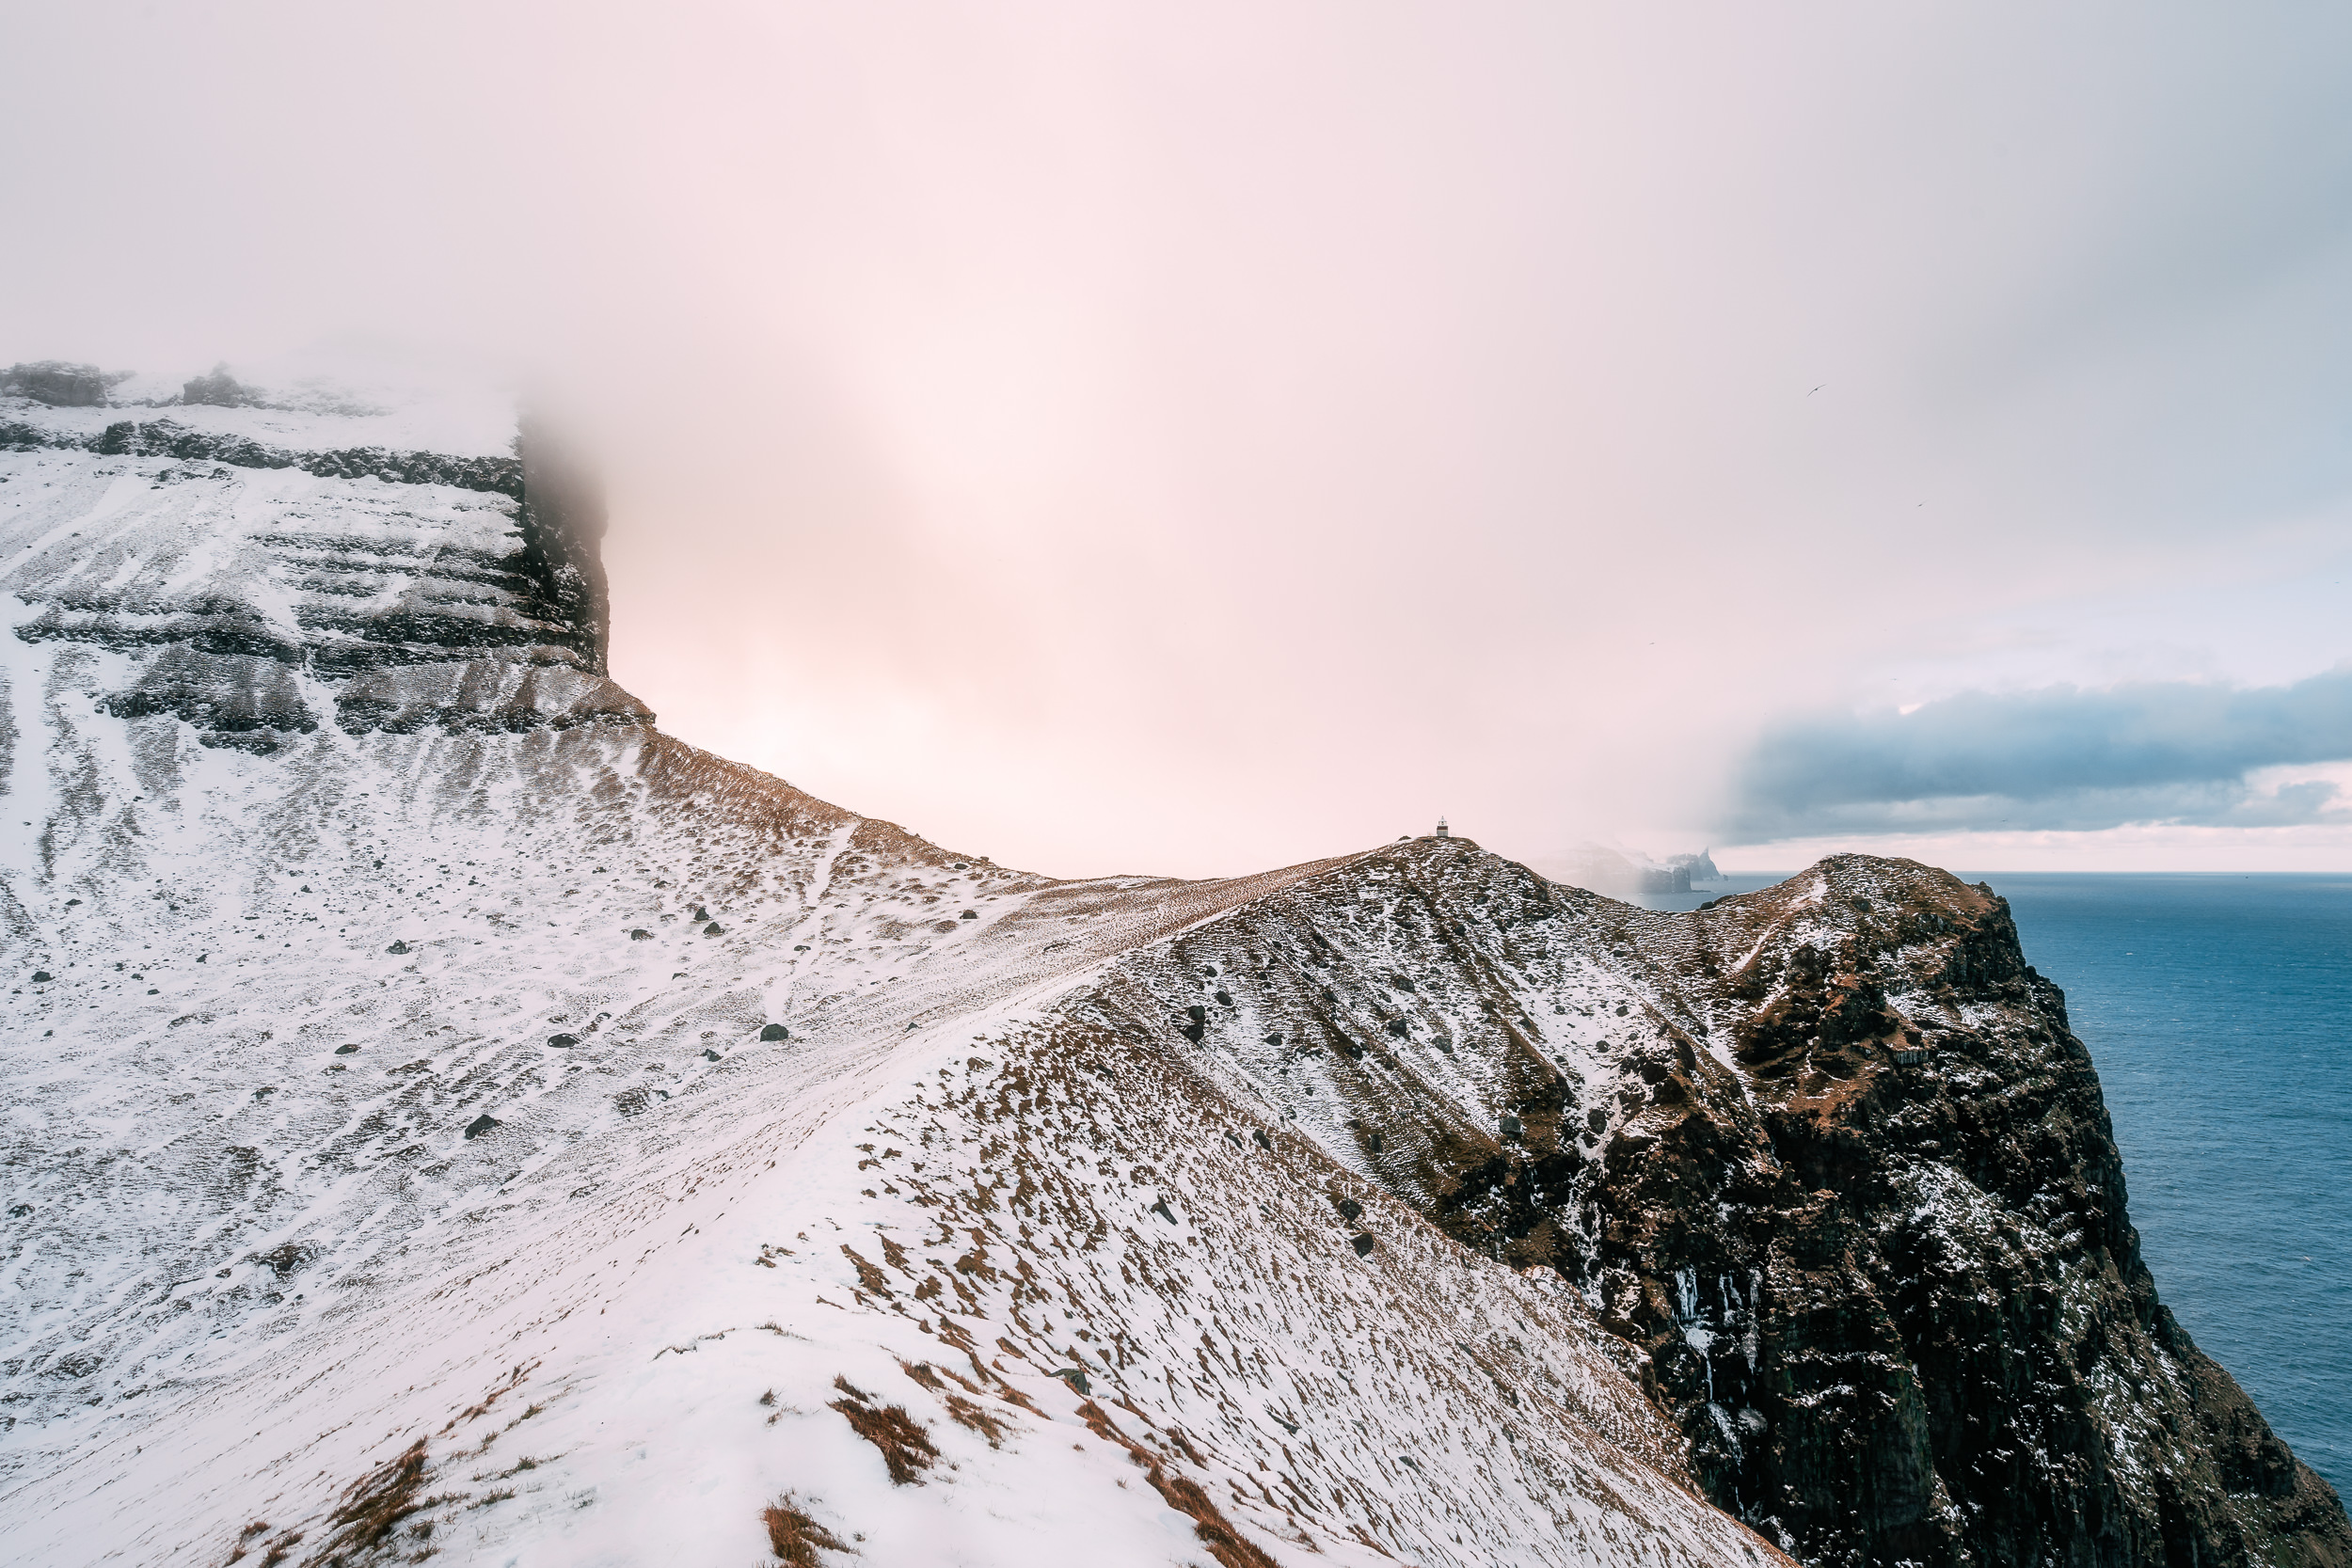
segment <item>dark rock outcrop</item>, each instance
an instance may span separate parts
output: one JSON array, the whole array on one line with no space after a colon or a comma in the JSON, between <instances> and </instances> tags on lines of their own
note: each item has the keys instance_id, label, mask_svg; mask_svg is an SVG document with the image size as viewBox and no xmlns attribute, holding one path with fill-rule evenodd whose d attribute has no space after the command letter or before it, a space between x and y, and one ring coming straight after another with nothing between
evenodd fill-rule
<instances>
[{"instance_id":1,"label":"dark rock outcrop","mask_svg":"<svg viewBox=\"0 0 2352 1568\"><path fill-rule=\"evenodd\" d=\"M202 745L270 756L322 728L324 694L342 733L502 733L652 722L652 713L606 677L607 594L598 551L606 513L594 474L540 422L528 423L512 456L460 456L369 447L297 451L240 435L153 417L119 420L93 436L22 422L0 426L0 445L88 451L102 457L171 459L148 472L154 488L234 486L236 469L300 469L320 477L365 482L348 496L275 504L285 521L258 528L193 581L182 568L183 538L119 544L60 543L54 561L23 561L11 589L38 610L15 628L21 641L81 642L135 657L130 684L99 699L102 710L126 720L167 716L191 725ZM15 367L10 388L72 402L86 367ZM222 372L188 382L183 403L257 406L260 395ZM503 499L487 504L442 497L408 501L379 486L443 486Z\"/></svg>"},{"instance_id":2,"label":"dark rock outcrop","mask_svg":"<svg viewBox=\"0 0 2352 1568\"><path fill-rule=\"evenodd\" d=\"M1653 1022L1675 1059L1646 1084L1648 1104L1569 1188L1594 1219L1589 1251L1557 1260L1594 1283L1613 1319L1651 1355L1661 1397L1682 1420L1697 1467L1716 1499L1821 1563L2339 1563L2352 1560L2352 1531L2331 1489L2286 1450L2233 1381L2198 1351L2160 1305L2127 1216L2123 1173L2089 1053L2070 1031L2061 991L2026 965L2007 906L1988 890L1911 863L1838 857L1783 887L1724 903L1644 942L1661 967L1718 993L1738 1075L1698 1057L1670 1017ZM1506 1227L1506 1244L1533 1236L1540 1219Z\"/></svg>"},{"instance_id":3,"label":"dark rock outcrop","mask_svg":"<svg viewBox=\"0 0 2352 1568\"><path fill-rule=\"evenodd\" d=\"M2332 1489L2287 1450L2230 1375L2197 1350L2160 1303L2127 1214L2123 1173L2089 1053L2070 1030L2061 991L2026 965L2007 907L1989 891L1914 863L1836 856L1787 883L1691 914L1655 914L1550 882L1459 840L1399 845L1177 942L1163 970L1136 969L1121 1000L1138 1034L1220 971L1243 1024L1229 1034L1194 1004L1184 1031L1290 1115L1316 1115L1376 1178L1471 1248L1567 1279L1631 1348L1647 1386L1683 1429L1692 1469L1714 1500L1812 1564L1993 1568L2012 1565L2352 1565L2352 1528Z\"/></svg>"},{"instance_id":4,"label":"dark rock outcrop","mask_svg":"<svg viewBox=\"0 0 2352 1568\"><path fill-rule=\"evenodd\" d=\"M599 547L608 519L604 494L595 467L564 441L547 420L526 415L519 436L523 547L518 561L538 585L548 618L578 629L586 670L605 675L610 622L609 593Z\"/></svg>"},{"instance_id":5,"label":"dark rock outcrop","mask_svg":"<svg viewBox=\"0 0 2352 1568\"><path fill-rule=\"evenodd\" d=\"M128 378L128 372L105 373L94 365L47 360L14 364L0 372L0 394L17 394L52 406L103 406L114 386Z\"/></svg>"}]
</instances>

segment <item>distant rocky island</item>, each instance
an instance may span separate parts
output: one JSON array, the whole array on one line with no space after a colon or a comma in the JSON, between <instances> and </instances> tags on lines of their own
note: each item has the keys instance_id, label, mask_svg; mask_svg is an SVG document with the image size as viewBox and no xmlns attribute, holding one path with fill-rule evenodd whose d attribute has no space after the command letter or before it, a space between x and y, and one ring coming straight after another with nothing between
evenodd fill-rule
<instances>
[{"instance_id":1,"label":"distant rocky island","mask_svg":"<svg viewBox=\"0 0 2352 1568\"><path fill-rule=\"evenodd\" d=\"M1555 854L1532 858L1528 863L1557 880L1618 898L1658 897L1691 894L1695 888L1724 880L1708 850L1672 855L1660 862L1635 851L1585 841Z\"/></svg>"}]
</instances>

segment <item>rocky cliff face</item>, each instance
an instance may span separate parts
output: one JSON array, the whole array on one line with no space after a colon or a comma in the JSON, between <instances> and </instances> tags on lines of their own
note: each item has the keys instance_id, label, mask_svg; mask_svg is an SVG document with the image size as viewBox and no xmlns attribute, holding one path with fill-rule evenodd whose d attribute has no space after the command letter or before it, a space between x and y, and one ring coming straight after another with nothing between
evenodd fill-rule
<instances>
[{"instance_id":1,"label":"rocky cliff face","mask_svg":"<svg viewBox=\"0 0 2352 1568\"><path fill-rule=\"evenodd\" d=\"M289 410L215 375L162 413L21 397L0 468L0 1161L9 1190L0 1307L0 1500L14 1561L739 1560L1035 1563L1677 1564L2345 1562L2344 1513L2163 1311L2136 1252L2094 1075L1994 899L1920 866L1847 858L1694 915L1652 915L1550 881L1465 841L1427 839L1231 881L1050 881L947 850L669 739L605 674L599 501L538 436L432 445L380 411Z\"/></svg>"},{"instance_id":2,"label":"rocky cliff face","mask_svg":"<svg viewBox=\"0 0 2352 1568\"><path fill-rule=\"evenodd\" d=\"M2336 1496L2270 1433L2249 1400L2161 1307L2127 1216L2124 1180L2089 1054L2068 1029L2061 991L2025 965L2006 907L1987 891L1915 863L1837 857L1778 887L1686 915L1651 914L1547 882L1459 842L1423 840L1336 872L1353 884L1323 906L1251 910L1192 942L1132 1008L1138 1028L1161 1011L1231 1064L1230 1072L1472 1248L1574 1281L1608 1329L1646 1354L1645 1382L1679 1422L1708 1496L1806 1560L1824 1564L2352 1562L2352 1534Z\"/></svg>"},{"instance_id":3,"label":"rocky cliff face","mask_svg":"<svg viewBox=\"0 0 2352 1568\"><path fill-rule=\"evenodd\" d=\"M515 442L521 456L347 446L350 420L288 418L254 435L246 410L209 406L94 420L97 410L21 400L0 410L0 444L25 456L6 483L40 495L41 514L83 525L36 531L5 564L14 637L125 655L120 680L98 697L101 710L120 719L165 713L188 722L203 744L267 755L330 721L348 734L437 728L523 731L652 717L605 677L606 606L596 546L603 526L600 501L547 435L530 429Z\"/></svg>"}]
</instances>

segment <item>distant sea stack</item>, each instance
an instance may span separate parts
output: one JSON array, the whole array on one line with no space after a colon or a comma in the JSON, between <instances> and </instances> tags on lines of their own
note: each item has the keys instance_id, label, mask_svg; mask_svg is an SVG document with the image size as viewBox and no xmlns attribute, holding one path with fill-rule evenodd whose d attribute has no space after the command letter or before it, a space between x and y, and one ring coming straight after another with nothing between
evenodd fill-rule
<instances>
[{"instance_id":1,"label":"distant sea stack","mask_svg":"<svg viewBox=\"0 0 2352 1568\"><path fill-rule=\"evenodd\" d=\"M2165 1311L2139 1255L2096 1074L1998 897L1916 863L1847 856L1692 914L1645 911L1438 833L1238 879L1050 879L944 847L675 741L607 673L602 504L586 462L511 412L274 379L228 366L148 379L45 361L0 375L0 1035L9 1281L0 1317L0 1474L10 1562L498 1563L565 1554L1022 1568L1058 1549L1122 1564L1827 1568L2352 1564L2343 1507ZM1599 867L1682 890L1714 872L1705 854Z\"/></svg>"},{"instance_id":2,"label":"distant sea stack","mask_svg":"<svg viewBox=\"0 0 2352 1568\"><path fill-rule=\"evenodd\" d=\"M1547 874L1568 884L1619 898L1677 896L1690 895L1695 887L1724 879L1708 851L1672 855L1660 862L1641 854L1586 842L1554 855L1530 862Z\"/></svg>"}]
</instances>

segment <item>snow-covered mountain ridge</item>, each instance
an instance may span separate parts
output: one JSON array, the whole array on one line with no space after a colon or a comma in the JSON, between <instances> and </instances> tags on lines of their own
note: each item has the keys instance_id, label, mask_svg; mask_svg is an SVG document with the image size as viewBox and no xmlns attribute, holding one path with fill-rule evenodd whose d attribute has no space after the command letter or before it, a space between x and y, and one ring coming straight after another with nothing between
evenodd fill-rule
<instances>
[{"instance_id":1,"label":"snow-covered mountain ridge","mask_svg":"<svg viewBox=\"0 0 2352 1568\"><path fill-rule=\"evenodd\" d=\"M2335 1561L2343 1514L2176 1330L2142 1288L2091 1079L2051 991L2004 967L2015 938L1984 897L1923 868L1845 861L1699 916L1653 916L1550 882L1465 842L1429 839L1232 881L1047 880L943 848L669 739L606 674L594 491L527 436L505 489L434 466L241 463L100 439L122 412L13 403L0 424L54 433L0 453L0 755L8 1288L0 1314L0 1512L10 1561L976 1562L1759 1563L1785 1560L1727 1509L1815 1560L2018 1561L2078 1540L2132 1563L2194 1540L2206 1560ZM1968 1465L2018 1440L1938 1428L1945 1372L1910 1323L1976 1293L2018 1306L2014 1370L2037 1399L2058 1349L2084 1370L2052 1397L2090 1437L2003 1475L2030 1516L2010 1557L1971 1526ZM1906 1305L1884 1269L1886 1192L1931 1214L1956 1289ZM300 455L366 449L330 414L204 407L207 433ZM2026 1191L1968 1139L2046 1123L2056 1104L2070 1126ZM1885 1450L1859 1526L1835 1516L1849 1463ZM2147 1419L2096 1402L2131 1384Z\"/></svg>"}]
</instances>

